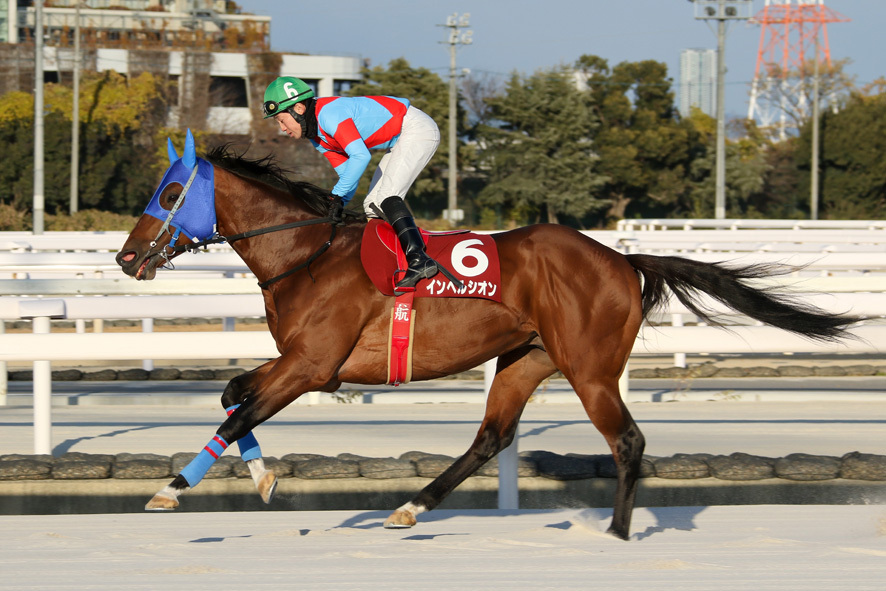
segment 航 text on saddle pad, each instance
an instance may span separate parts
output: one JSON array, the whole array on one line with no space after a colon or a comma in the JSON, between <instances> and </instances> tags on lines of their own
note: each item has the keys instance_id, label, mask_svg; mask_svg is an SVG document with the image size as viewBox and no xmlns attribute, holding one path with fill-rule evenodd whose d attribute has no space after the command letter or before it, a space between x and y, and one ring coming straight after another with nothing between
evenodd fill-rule
<instances>
[{"instance_id":1,"label":"\u822a text on saddle pad","mask_svg":"<svg viewBox=\"0 0 886 591\"><path fill-rule=\"evenodd\" d=\"M423 280L417 285L414 293L415 297L459 297L487 299L501 302L501 278L497 247L491 236L467 232L434 234L423 232L426 243L426 250L429 256L443 265L463 283L463 288L459 289L441 273L432 278ZM392 278L398 269L396 250L399 241L390 226L381 220L373 219L367 225L362 241L361 258L365 271L379 291L386 295L394 295Z\"/></svg>"}]
</instances>

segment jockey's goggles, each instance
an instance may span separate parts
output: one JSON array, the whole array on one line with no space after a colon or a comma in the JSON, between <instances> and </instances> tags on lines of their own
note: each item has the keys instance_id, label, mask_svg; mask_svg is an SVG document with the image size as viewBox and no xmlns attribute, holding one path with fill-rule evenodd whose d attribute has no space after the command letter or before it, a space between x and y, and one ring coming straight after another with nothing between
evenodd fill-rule
<instances>
[{"instance_id":1,"label":"jockey's goggles","mask_svg":"<svg viewBox=\"0 0 886 591\"><path fill-rule=\"evenodd\" d=\"M283 101L265 101L262 108L265 118L273 117L274 116L289 109L299 102L306 100L311 97L299 98L303 95L312 95L313 91L311 88L293 97L290 97Z\"/></svg>"},{"instance_id":2,"label":"jockey's goggles","mask_svg":"<svg viewBox=\"0 0 886 591\"><path fill-rule=\"evenodd\" d=\"M263 104L263 112L266 118L274 116L280 112L285 111L285 109L281 108L281 103L274 101L265 101Z\"/></svg>"}]
</instances>

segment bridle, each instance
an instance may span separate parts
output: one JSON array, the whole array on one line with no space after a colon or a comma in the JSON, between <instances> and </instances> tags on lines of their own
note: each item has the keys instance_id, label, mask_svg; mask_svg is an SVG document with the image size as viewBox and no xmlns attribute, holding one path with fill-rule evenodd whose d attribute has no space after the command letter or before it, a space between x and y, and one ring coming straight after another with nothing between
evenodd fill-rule
<instances>
[{"instance_id":1,"label":"bridle","mask_svg":"<svg viewBox=\"0 0 886 591\"><path fill-rule=\"evenodd\" d=\"M163 223L154 240L149 243L150 250L156 248L159 240L164 234L169 234L171 237L170 241L159 250L156 254L166 261L165 265L172 265L169 257L183 251L179 250L182 246L176 246L177 239L181 233L181 228L177 228L174 234L169 231L169 227L175 214L184 202L185 197L197 175L199 164L196 162L187 181L173 206L170 208L169 213ZM166 250L171 248L171 252Z\"/></svg>"},{"instance_id":2,"label":"bridle","mask_svg":"<svg viewBox=\"0 0 886 591\"><path fill-rule=\"evenodd\" d=\"M195 164L188 180L169 213L155 238L150 244L151 249L156 248L159 240L165 233L171 235L171 241L155 254L163 258L166 262L163 266L172 266L171 257L186 252L195 252L212 244L226 243L231 244L237 241L265 234L294 228L326 223L331 223L331 232L329 238L303 263L278 275L258 284L263 289L291 275L304 268L308 268L310 274L309 266L330 247L337 233L337 225L331 217L326 217L287 223L253 230L229 236L222 236L216 233L204 240L183 244L175 244L181 232L179 227L173 235L169 229L175 214L181 206L196 176L199 164Z\"/></svg>"},{"instance_id":3,"label":"bridle","mask_svg":"<svg viewBox=\"0 0 886 591\"><path fill-rule=\"evenodd\" d=\"M329 217L325 217L282 224L249 231L229 236L222 236L217 233L205 240L186 244L173 246L171 254L177 254L185 252L195 252L211 244L226 243L230 244L243 239L265 234L294 228L326 223L331 223L331 232L329 238L304 262L274 277L258 283L259 287L263 289L307 267L310 275L310 265L329 248L337 233L337 224ZM315 280L311 274L311 281Z\"/></svg>"}]
</instances>

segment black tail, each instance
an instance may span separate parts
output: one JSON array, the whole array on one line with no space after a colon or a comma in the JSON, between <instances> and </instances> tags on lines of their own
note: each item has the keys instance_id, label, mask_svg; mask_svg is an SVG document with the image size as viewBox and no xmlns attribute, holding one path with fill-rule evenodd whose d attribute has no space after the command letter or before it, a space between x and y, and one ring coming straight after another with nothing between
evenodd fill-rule
<instances>
[{"instance_id":1,"label":"black tail","mask_svg":"<svg viewBox=\"0 0 886 591\"><path fill-rule=\"evenodd\" d=\"M789 295L770 288L757 289L747 285L742 281L780 275L795 271L793 267L768 264L757 264L740 267L728 267L718 263L706 263L678 257L631 254L625 257L643 277L642 304L644 318L668 299L667 286L680 302L699 317L714 325L720 324L713 318L713 312L694 302L701 291L736 311L766 324L818 340L833 341L853 336L846 332L846 327L864 318L854 316L833 314L801 302Z\"/></svg>"}]
</instances>

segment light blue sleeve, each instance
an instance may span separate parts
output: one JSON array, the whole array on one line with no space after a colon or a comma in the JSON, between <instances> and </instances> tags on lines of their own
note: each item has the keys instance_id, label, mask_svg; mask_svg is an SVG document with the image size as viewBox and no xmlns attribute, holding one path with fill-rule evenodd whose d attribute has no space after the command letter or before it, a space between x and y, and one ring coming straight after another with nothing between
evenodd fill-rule
<instances>
[{"instance_id":1,"label":"light blue sleeve","mask_svg":"<svg viewBox=\"0 0 886 591\"><path fill-rule=\"evenodd\" d=\"M350 201L356 192L360 179L368 166L371 158L370 153L363 140L359 139L351 142L345 149L348 156L346 160L334 169L339 176L339 180L333 188L332 193L336 195L342 196L344 204Z\"/></svg>"}]
</instances>

